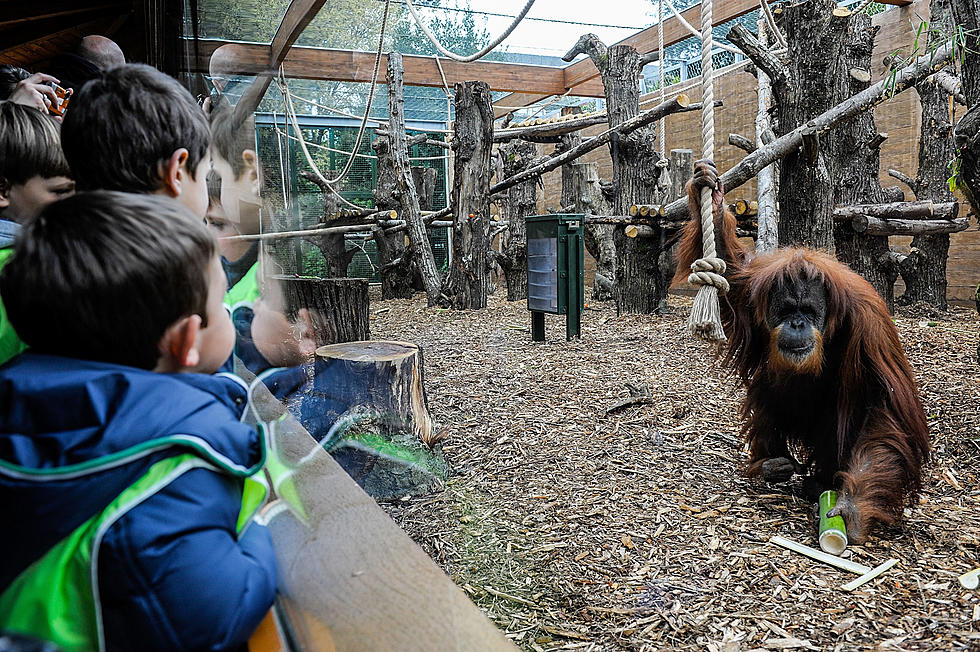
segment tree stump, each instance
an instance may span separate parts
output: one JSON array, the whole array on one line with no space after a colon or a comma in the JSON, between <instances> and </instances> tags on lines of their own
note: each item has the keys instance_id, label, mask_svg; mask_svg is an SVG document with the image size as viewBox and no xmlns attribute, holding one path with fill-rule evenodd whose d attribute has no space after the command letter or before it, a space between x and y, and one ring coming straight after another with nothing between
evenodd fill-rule
<instances>
[{"instance_id":1,"label":"tree stump","mask_svg":"<svg viewBox=\"0 0 980 652\"><path fill-rule=\"evenodd\" d=\"M366 340L370 337L368 279L291 277L283 275L273 277L282 287L285 317L294 321L299 310L307 308L317 334L317 342L321 344Z\"/></svg>"},{"instance_id":2,"label":"tree stump","mask_svg":"<svg viewBox=\"0 0 980 652\"><path fill-rule=\"evenodd\" d=\"M436 445L442 435L434 432L425 394L422 350L416 344L394 341L361 341L324 346L318 349L312 393L316 399L320 417L334 424L320 443L371 496L381 501L429 491L447 476L446 463Z\"/></svg>"}]
</instances>

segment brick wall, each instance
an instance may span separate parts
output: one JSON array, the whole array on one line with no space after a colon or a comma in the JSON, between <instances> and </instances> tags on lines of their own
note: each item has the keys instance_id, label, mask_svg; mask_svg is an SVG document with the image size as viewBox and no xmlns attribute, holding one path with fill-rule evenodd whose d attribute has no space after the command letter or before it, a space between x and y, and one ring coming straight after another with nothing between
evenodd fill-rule
<instances>
[{"instance_id":1,"label":"brick wall","mask_svg":"<svg viewBox=\"0 0 980 652\"><path fill-rule=\"evenodd\" d=\"M715 98L724 101L724 106L715 110L715 156L719 169L728 170L745 155L742 151L728 144L728 133L737 133L753 138L757 101L755 77L745 71L746 63L741 63L718 71L715 87ZM918 143L921 115L918 97L914 90L909 90L889 100L875 109L877 128L889 136L881 148L881 180L883 185L901 185L886 174L890 167L915 177L917 169ZM908 54L915 37L914 27L922 20L928 20L929 0L916 0L912 5L887 11L874 17L874 23L880 27L872 60L874 80L880 79L884 73L883 57L897 50ZM954 301L972 301L980 273L977 262L980 251L980 231L973 225L968 231L952 234L947 273L949 298ZM670 115L666 120L666 149L687 148L694 150L696 158L701 150L700 112ZM560 207L561 175L558 169L543 177L544 192L539 192L539 212ZM601 147L580 160L598 162L600 176L605 179L613 177L607 147ZM700 100L700 78L667 87L668 98L684 91L695 102ZM729 193L729 199L755 198L755 184L754 179ZM910 238L892 237L891 242L896 249L907 249ZM583 131L585 137L604 131L603 125ZM551 153L553 146L539 145L539 154ZM655 104L659 96L646 96L640 101L653 100L647 107ZM904 291L899 281L898 296ZM912 194L903 186L910 200Z\"/></svg>"}]
</instances>

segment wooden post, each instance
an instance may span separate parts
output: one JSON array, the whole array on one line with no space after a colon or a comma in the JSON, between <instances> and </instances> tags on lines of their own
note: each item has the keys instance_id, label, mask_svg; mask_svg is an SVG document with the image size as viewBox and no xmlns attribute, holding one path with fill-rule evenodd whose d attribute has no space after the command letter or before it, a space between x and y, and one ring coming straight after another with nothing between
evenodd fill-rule
<instances>
[{"instance_id":1,"label":"wooden post","mask_svg":"<svg viewBox=\"0 0 980 652\"><path fill-rule=\"evenodd\" d=\"M601 189L599 182L598 168L596 163L573 162L562 166L562 178L561 207L565 210L586 215L600 215L609 213L610 207ZM596 269L592 291L592 299L598 301L607 301L615 298L615 285L616 253L613 238L613 226L591 223L587 219L584 228L584 241L586 249L596 262ZM577 145L581 140L581 136L570 134L563 137L559 147L567 150Z\"/></svg>"},{"instance_id":2,"label":"wooden post","mask_svg":"<svg viewBox=\"0 0 980 652\"><path fill-rule=\"evenodd\" d=\"M884 194L879 179L879 148L874 143L878 134L873 112L865 112L852 121L823 137L835 181L832 188L834 205L869 204L884 202ZM894 285L898 272L891 256L887 237L857 232L848 222L835 222L833 232L837 257L868 281L885 301L889 311L894 311ZM842 19L846 29L841 46L840 54L843 58L840 64L845 70L870 68L875 36L879 28L872 26L870 15L862 12ZM830 100L834 105L870 87L869 80L861 75L844 74L832 80Z\"/></svg>"},{"instance_id":3,"label":"wooden post","mask_svg":"<svg viewBox=\"0 0 980 652\"><path fill-rule=\"evenodd\" d=\"M761 253L771 251L778 247L778 214L776 208L777 189L776 182L779 173L777 164L772 164L760 170L757 177L758 227L755 245L756 251ZM756 148L763 146L774 134L772 126L771 106L773 97L772 86L769 76L759 68L757 75L758 82L757 101L757 113L755 121ZM758 21L759 40L763 46L767 45L766 31L768 18L760 10Z\"/></svg>"},{"instance_id":4,"label":"wooden post","mask_svg":"<svg viewBox=\"0 0 980 652\"><path fill-rule=\"evenodd\" d=\"M388 129L400 203L399 216L406 221L409 244L404 255L413 261L421 276L429 306L435 305L440 297L440 279L423 219L419 207L419 202L408 156L408 148L405 129L402 55L396 51L388 54L387 76L390 91L389 96L389 122Z\"/></svg>"},{"instance_id":5,"label":"wooden post","mask_svg":"<svg viewBox=\"0 0 980 652\"><path fill-rule=\"evenodd\" d=\"M321 344L365 340L370 338L368 281L364 279L348 278L315 278L280 275L271 278L282 285L286 318L294 317L300 309L308 309L315 329L317 342Z\"/></svg>"},{"instance_id":6,"label":"wooden post","mask_svg":"<svg viewBox=\"0 0 980 652\"><path fill-rule=\"evenodd\" d=\"M655 313L663 308L667 290L659 263L663 240L659 233L649 238L627 238L621 229L615 229L614 236L617 257L616 270L616 299L618 311L628 313ZM610 152L613 162L613 185L615 190L613 209L616 214L625 215L633 204L662 203L662 192L657 183L664 169L655 164L661 159L656 146L656 130L652 127L645 127L610 140ZM639 91L637 80L642 66L639 54L632 46L618 45L608 48L593 34L585 34L563 58L568 61L581 52L588 54L599 71L604 85L609 126L613 128L639 115Z\"/></svg>"},{"instance_id":7,"label":"wooden post","mask_svg":"<svg viewBox=\"0 0 980 652\"><path fill-rule=\"evenodd\" d=\"M506 280L508 301L527 299L527 245L525 219L536 213L537 191L536 179L531 179L508 189L505 203L508 228L502 235L503 253L497 255L497 260L504 272ZM536 158L537 149L533 143L518 138L498 146L498 155L502 160L502 168L504 176L511 176L530 166Z\"/></svg>"},{"instance_id":8,"label":"wooden post","mask_svg":"<svg viewBox=\"0 0 980 652\"><path fill-rule=\"evenodd\" d=\"M456 121L452 146L454 153L454 174L451 202L453 213L452 242L453 246L452 259L443 285L441 302L444 306L459 310L485 308L490 284L489 249L489 183L491 167L493 116L489 86L484 82L465 82L455 87Z\"/></svg>"},{"instance_id":9,"label":"wooden post","mask_svg":"<svg viewBox=\"0 0 980 652\"><path fill-rule=\"evenodd\" d=\"M410 298L413 292L411 258L407 256L404 238L401 234L385 234L381 225L375 225L370 229L377 248L381 279L381 296L383 300L398 298ZM378 157L378 177L376 187L372 192L377 209L400 211L402 198L397 181L398 174L389 136L383 136L372 141L372 147ZM395 92L396 85L389 84L389 92Z\"/></svg>"}]
</instances>

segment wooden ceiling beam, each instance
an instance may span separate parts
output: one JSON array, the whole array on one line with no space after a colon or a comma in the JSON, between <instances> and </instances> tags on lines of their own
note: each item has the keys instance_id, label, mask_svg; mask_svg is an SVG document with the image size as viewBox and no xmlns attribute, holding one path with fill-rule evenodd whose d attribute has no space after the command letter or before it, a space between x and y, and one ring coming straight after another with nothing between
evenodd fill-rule
<instances>
[{"instance_id":1,"label":"wooden ceiling beam","mask_svg":"<svg viewBox=\"0 0 980 652\"><path fill-rule=\"evenodd\" d=\"M275 70L283 62L289 50L303 31L315 17L327 0L292 0L284 15L279 27L271 42L270 66Z\"/></svg>"},{"instance_id":2,"label":"wooden ceiling beam","mask_svg":"<svg viewBox=\"0 0 980 652\"><path fill-rule=\"evenodd\" d=\"M493 91L531 90L549 95L565 93L562 68L543 66L485 61L464 63L441 59L442 67L450 89L456 83L471 80L487 81ZM304 47L292 47L281 62L287 77L328 81L371 82L375 54L370 52ZM273 72L269 65L271 50L269 45L243 43L207 42L202 40L200 50L202 60L210 56L208 61L191 62L189 68L195 71L206 71L215 76L236 74L257 75ZM412 86L444 87L435 58L415 55L405 55L403 59L405 68L404 83ZM601 82L585 83L575 90L578 95L601 97L603 93ZM387 66L387 57L382 55L381 70Z\"/></svg>"},{"instance_id":3,"label":"wooden ceiling beam","mask_svg":"<svg viewBox=\"0 0 980 652\"><path fill-rule=\"evenodd\" d=\"M118 9L122 7L132 7L132 2L118 0L105 2L81 3L76 0L57 0L42 3L0 2L0 28L6 28L14 26L22 26L29 23L51 19L72 16L76 21L84 20L85 16L111 9Z\"/></svg>"}]
</instances>

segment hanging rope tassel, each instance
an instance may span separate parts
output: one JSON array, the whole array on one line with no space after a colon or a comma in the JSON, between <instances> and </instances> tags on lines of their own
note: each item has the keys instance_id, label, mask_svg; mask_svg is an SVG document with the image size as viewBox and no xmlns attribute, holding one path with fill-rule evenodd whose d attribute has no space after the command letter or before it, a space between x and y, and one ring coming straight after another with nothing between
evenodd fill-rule
<instances>
[{"instance_id":1,"label":"hanging rope tassel","mask_svg":"<svg viewBox=\"0 0 980 652\"><path fill-rule=\"evenodd\" d=\"M701 212L703 257L692 264L692 273L689 277L689 282L700 287L696 295L688 323L689 331L694 335L710 342L722 342L726 340L720 318L719 293L728 293L728 283L723 275L726 269L725 262L716 256L711 188L703 188L701 192ZM712 51L713 42L712 27L712 0L702 0L701 12L702 64L702 130L703 158L714 160L713 72Z\"/></svg>"}]
</instances>

